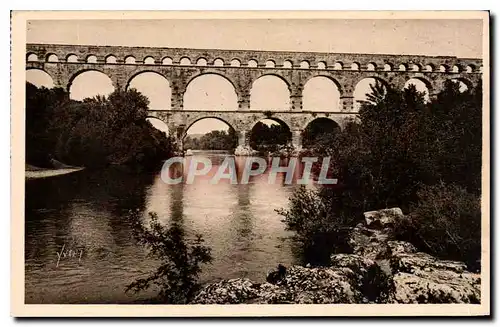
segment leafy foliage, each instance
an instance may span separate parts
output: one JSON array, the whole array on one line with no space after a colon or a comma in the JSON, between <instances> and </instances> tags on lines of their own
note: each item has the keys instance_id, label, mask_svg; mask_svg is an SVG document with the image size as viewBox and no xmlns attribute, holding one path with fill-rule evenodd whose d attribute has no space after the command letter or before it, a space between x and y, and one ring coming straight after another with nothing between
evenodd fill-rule
<instances>
[{"instance_id":1,"label":"leafy foliage","mask_svg":"<svg viewBox=\"0 0 500 327\"><path fill-rule=\"evenodd\" d=\"M432 186L424 186L417 192L419 200L413 205L411 215L406 219L399 221L395 229L398 238L409 241L430 253L446 259L465 261L471 270L480 269L481 238L481 206L478 198L461 187L451 184L440 183Z\"/></svg>"},{"instance_id":2,"label":"leafy foliage","mask_svg":"<svg viewBox=\"0 0 500 327\"><path fill-rule=\"evenodd\" d=\"M262 122L257 122L253 128L251 132L250 139L250 146L254 149L261 152L274 152L284 145L287 145L291 141L292 135L291 131L286 125L282 124L276 124L268 125Z\"/></svg>"},{"instance_id":3,"label":"leafy foliage","mask_svg":"<svg viewBox=\"0 0 500 327\"><path fill-rule=\"evenodd\" d=\"M236 148L238 140L234 129L230 128L228 131L216 130L207 133L200 137L195 137L187 135L184 140L184 149L209 150L226 150L230 151Z\"/></svg>"},{"instance_id":4,"label":"leafy foliage","mask_svg":"<svg viewBox=\"0 0 500 327\"><path fill-rule=\"evenodd\" d=\"M135 235L139 243L147 247L149 251L149 255L160 260L160 266L146 278L140 278L127 286L126 291L130 291L139 292L147 289L152 285L156 285L159 290L158 299L164 303L171 304L183 304L187 303L192 299L199 288L198 277L201 271L201 264L208 263L212 260L210 248L203 245L203 239L201 235L197 235L196 239L190 244L185 238L183 230L176 222L168 228L160 223L156 213L149 213L150 220L149 227L145 227L135 216Z\"/></svg>"},{"instance_id":5,"label":"leafy foliage","mask_svg":"<svg viewBox=\"0 0 500 327\"><path fill-rule=\"evenodd\" d=\"M439 201L449 198L451 193L463 198L459 202L465 212L457 214L457 208L443 206L440 211L446 221L459 223L463 217L476 217L477 212L469 202L470 198L479 197L481 191L482 119L482 89L480 84L473 90L460 93L458 83L448 82L441 93L428 104L424 99L424 93L419 93L413 85L401 91L380 83L371 86L371 92L361 106L358 119L346 122L344 129L321 140L317 139L311 155L332 157L334 164L334 176L340 181L336 187L323 187L318 197L310 197L300 188L291 200L289 211L283 213L289 227L311 239L324 233L325 224L338 224L333 219L339 219L343 227L352 227L356 221L342 218L345 214L356 217L365 211L398 206L404 211L421 210L421 215L429 213L414 207L413 203L431 201L430 197L421 198L425 192L430 192ZM435 254L444 257L479 257L480 248L472 245L457 250L453 242L443 241L442 247L435 247ZM428 227L421 230L422 250L428 249L423 240L432 239L447 238L446 229L442 228L426 236L426 231L431 232L431 221L437 219L430 215ZM475 231L469 236L459 236L471 244L478 244L480 237L480 229ZM323 202L316 211L310 209L303 201ZM444 184L441 188L429 190L427 187ZM310 223L296 224L309 216ZM314 217L332 217L325 220ZM400 231L402 236L412 234ZM324 212L335 212L328 216ZM335 245L328 250L335 251ZM304 244L315 243L307 240Z\"/></svg>"},{"instance_id":6,"label":"leafy foliage","mask_svg":"<svg viewBox=\"0 0 500 327\"><path fill-rule=\"evenodd\" d=\"M51 89L39 88L27 83L26 94L27 135L26 144L27 161L42 166L48 166L48 158L53 158L72 165L90 167L101 167L112 164L127 165L136 167L151 168L156 165L162 159L168 158L172 153L172 143L164 133L154 128L146 119L149 102L147 98L133 89L126 91L115 91L107 97L99 96L78 101L70 100L67 92L59 88Z\"/></svg>"}]
</instances>

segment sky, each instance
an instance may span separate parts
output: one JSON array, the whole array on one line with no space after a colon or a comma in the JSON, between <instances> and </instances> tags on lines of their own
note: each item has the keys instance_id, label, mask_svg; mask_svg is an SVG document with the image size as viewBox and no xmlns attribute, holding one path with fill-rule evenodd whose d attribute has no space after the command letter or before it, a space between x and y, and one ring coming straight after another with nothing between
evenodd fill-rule
<instances>
[{"instance_id":1,"label":"sky","mask_svg":"<svg viewBox=\"0 0 500 327\"><path fill-rule=\"evenodd\" d=\"M40 43L173 47L196 48L336 52L435 55L482 58L482 20L385 20L363 19L352 20L330 19L315 20L305 19L261 19L241 20L221 19L171 20L45 20L29 21L27 28L27 43ZM236 106L235 97L227 83L214 75L190 84L185 100L185 108L232 109ZM260 81L253 91L251 108L278 108L287 106L288 95L279 80ZM151 108L164 108L170 106L169 83L159 76L139 76L130 84L150 98ZM109 78L90 72L80 75L81 79L74 81L70 95L76 99L112 91ZM304 103L323 110L336 107L339 101L327 81L319 81L307 91L311 94L304 98ZM215 120L201 120L187 132L196 134L215 129L227 129L227 125ZM48 77L29 71L26 78L38 85L50 84Z\"/></svg>"}]
</instances>

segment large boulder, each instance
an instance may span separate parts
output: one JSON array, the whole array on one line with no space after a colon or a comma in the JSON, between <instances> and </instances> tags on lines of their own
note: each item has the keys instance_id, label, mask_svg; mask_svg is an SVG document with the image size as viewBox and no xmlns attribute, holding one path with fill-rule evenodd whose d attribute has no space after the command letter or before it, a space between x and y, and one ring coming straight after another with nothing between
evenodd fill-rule
<instances>
[{"instance_id":1,"label":"large boulder","mask_svg":"<svg viewBox=\"0 0 500 327\"><path fill-rule=\"evenodd\" d=\"M248 279L244 278L225 280L219 282L206 285L199 291L192 302L194 304L236 304L243 303L258 296L258 286Z\"/></svg>"},{"instance_id":2,"label":"large boulder","mask_svg":"<svg viewBox=\"0 0 500 327\"><path fill-rule=\"evenodd\" d=\"M480 275L468 272L464 263L455 261L444 260L440 260L428 254L420 252L412 253L396 253L391 259L391 267L393 271L393 282L394 286L392 292L389 297L391 302L402 303L480 303L480 296L481 292L480 287L481 282Z\"/></svg>"},{"instance_id":3,"label":"large boulder","mask_svg":"<svg viewBox=\"0 0 500 327\"><path fill-rule=\"evenodd\" d=\"M400 208L392 208L388 209L385 209L374 211L365 212L364 215L366 226L370 228L374 228L379 229L394 226L396 220L400 219L404 216Z\"/></svg>"}]
</instances>

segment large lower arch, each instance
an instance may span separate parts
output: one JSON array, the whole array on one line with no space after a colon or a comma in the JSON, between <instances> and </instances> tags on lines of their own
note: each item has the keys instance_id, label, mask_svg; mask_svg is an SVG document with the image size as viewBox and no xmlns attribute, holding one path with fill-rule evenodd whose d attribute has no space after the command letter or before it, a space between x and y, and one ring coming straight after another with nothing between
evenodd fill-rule
<instances>
[{"instance_id":1,"label":"large lower arch","mask_svg":"<svg viewBox=\"0 0 500 327\"><path fill-rule=\"evenodd\" d=\"M146 120L155 128L160 131L165 133L167 136L170 135L170 132L167 124L162 120L156 117L147 117Z\"/></svg>"},{"instance_id":2,"label":"large lower arch","mask_svg":"<svg viewBox=\"0 0 500 327\"><path fill-rule=\"evenodd\" d=\"M194 77L188 84L184 96L183 104L184 110L203 110L226 111L238 110L238 98L234 86L230 80L221 75L213 73L207 73Z\"/></svg>"},{"instance_id":3,"label":"large lower arch","mask_svg":"<svg viewBox=\"0 0 500 327\"><path fill-rule=\"evenodd\" d=\"M450 80L452 81L450 82L456 83L458 84L459 90L462 93L467 91L471 91L473 88L473 84L470 80L463 78L454 78Z\"/></svg>"},{"instance_id":4,"label":"large lower arch","mask_svg":"<svg viewBox=\"0 0 500 327\"><path fill-rule=\"evenodd\" d=\"M189 123L182 137L183 150L225 150L230 151L236 148L238 141L237 133L232 124L220 117L212 116L205 116L197 119Z\"/></svg>"},{"instance_id":5,"label":"large lower arch","mask_svg":"<svg viewBox=\"0 0 500 327\"><path fill-rule=\"evenodd\" d=\"M409 85L414 85L416 90L424 94L424 101L426 102L430 102L431 85L428 81L422 78L417 77L413 77L406 81L406 82L404 86L404 90L411 86Z\"/></svg>"},{"instance_id":6,"label":"large lower arch","mask_svg":"<svg viewBox=\"0 0 500 327\"><path fill-rule=\"evenodd\" d=\"M365 101L369 101L369 96L373 93L371 88L376 88L378 85L382 88L384 95L387 90L387 82L380 78L376 77L368 77L360 80L355 87L353 94L353 101L354 101L353 105L354 111L359 111L363 102Z\"/></svg>"},{"instance_id":7,"label":"large lower arch","mask_svg":"<svg viewBox=\"0 0 500 327\"><path fill-rule=\"evenodd\" d=\"M302 143L303 147L308 148L314 147L317 144L321 143L322 140L330 140L332 136L341 131L341 128L338 123L333 120L329 118L324 117L320 117L315 119L308 123L306 127L302 133Z\"/></svg>"},{"instance_id":8,"label":"large lower arch","mask_svg":"<svg viewBox=\"0 0 500 327\"><path fill-rule=\"evenodd\" d=\"M26 72L26 81L38 87L40 87L53 88L55 85L53 79L48 73L43 70L39 69L27 69Z\"/></svg>"},{"instance_id":9,"label":"large lower arch","mask_svg":"<svg viewBox=\"0 0 500 327\"><path fill-rule=\"evenodd\" d=\"M149 109L156 110L171 110L171 93L172 93L169 81L162 75L156 72L145 71L137 74L130 79L127 85L127 89L135 89L148 98L149 102Z\"/></svg>"},{"instance_id":10,"label":"large lower arch","mask_svg":"<svg viewBox=\"0 0 500 327\"><path fill-rule=\"evenodd\" d=\"M261 119L255 123L250 131L249 142L251 148L258 151L268 151L272 152L276 150L281 146L289 144L292 140L292 132L289 126L281 119L272 117L274 118Z\"/></svg>"},{"instance_id":11,"label":"large lower arch","mask_svg":"<svg viewBox=\"0 0 500 327\"><path fill-rule=\"evenodd\" d=\"M250 110L273 110L277 111L284 110L290 110L290 91L288 85L284 79L275 75L264 75L254 81L250 93Z\"/></svg>"},{"instance_id":12,"label":"large lower arch","mask_svg":"<svg viewBox=\"0 0 500 327\"><path fill-rule=\"evenodd\" d=\"M114 88L112 80L108 76L102 72L97 70L86 70L77 73L72 77L68 86L68 90L70 94L70 98L74 100L82 100L86 98L90 98L99 95L106 96L113 92Z\"/></svg>"},{"instance_id":13,"label":"large lower arch","mask_svg":"<svg viewBox=\"0 0 500 327\"><path fill-rule=\"evenodd\" d=\"M340 89L338 84L330 78L323 76L317 76L308 80L305 85L303 91L303 110L312 111L339 111L340 107Z\"/></svg>"}]
</instances>

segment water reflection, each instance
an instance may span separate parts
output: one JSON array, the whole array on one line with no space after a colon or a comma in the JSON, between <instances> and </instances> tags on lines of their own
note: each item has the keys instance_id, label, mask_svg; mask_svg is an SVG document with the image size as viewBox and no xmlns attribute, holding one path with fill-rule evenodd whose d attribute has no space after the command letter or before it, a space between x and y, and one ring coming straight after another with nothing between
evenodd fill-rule
<instances>
[{"instance_id":1,"label":"water reflection","mask_svg":"<svg viewBox=\"0 0 500 327\"><path fill-rule=\"evenodd\" d=\"M204 266L201 278L205 282L226 278L246 277L262 281L268 271L279 263L289 265L297 261L292 249L291 233L286 231L279 215L273 210L287 205L288 198L294 186L284 184L284 174L278 174L276 184L267 184L269 171L259 176L251 177L249 184L232 184L226 179L215 185L209 181L224 159L224 155L211 156L213 166L209 176L197 176L194 183L170 185L163 182L159 173L138 175L112 169L98 172L83 171L76 174L26 182L26 252L26 303L132 303L152 297L155 291L137 295L124 293L125 286L140 276L155 268L156 262L147 256L143 247L138 245L133 237L132 224L127 214L131 210L139 211L146 223L149 212L154 211L162 223L169 224L175 222L183 226L188 238L194 237L195 233L203 234L206 245L211 246L214 259L211 265ZM67 249L84 250L81 258L64 258L57 265L58 255L63 247ZM174 174L185 174L183 165L171 168ZM236 168L240 177L243 161L236 157Z\"/></svg>"}]
</instances>

